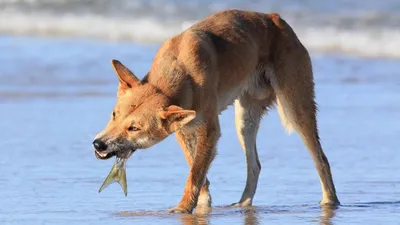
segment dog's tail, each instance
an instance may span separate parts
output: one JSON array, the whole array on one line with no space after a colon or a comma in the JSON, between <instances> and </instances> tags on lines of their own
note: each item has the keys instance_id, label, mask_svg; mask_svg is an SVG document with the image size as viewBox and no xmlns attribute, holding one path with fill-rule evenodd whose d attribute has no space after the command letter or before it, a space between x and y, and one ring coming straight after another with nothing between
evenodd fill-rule
<instances>
[{"instance_id":1,"label":"dog's tail","mask_svg":"<svg viewBox=\"0 0 400 225\"><path fill-rule=\"evenodd\" d=\"M307 50L302 44L293 30L288 23L281 18L278 13L267 14L274 26L273 30L274 34L271 51L271 55L275 76L272 76L271 81L272 86L276 94L278 110L279 115L284 126L288 132L295 130L299 131L305 126L315 128L315 125L309 123L315 123L316 106L314 99L314 85L311 61Z\"/></svg>"}]
</instances>

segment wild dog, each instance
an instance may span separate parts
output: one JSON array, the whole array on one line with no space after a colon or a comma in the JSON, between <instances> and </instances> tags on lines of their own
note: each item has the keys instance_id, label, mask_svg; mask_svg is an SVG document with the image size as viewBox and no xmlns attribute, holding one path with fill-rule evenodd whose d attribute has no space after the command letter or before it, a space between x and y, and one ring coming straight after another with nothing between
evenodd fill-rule
<instances>
[{"instance_id":1,"label":"wild dog","mask_svg":"<svg viewBox=\"0 0 400 225\"><path fill-rule=\"evenodd\" d=\"M268 14L237 10L225 10L212 15L195 24L180 34L170 38L158 50L147 75L141 81L126 67L117 60L112 60L112 65L119 79L117 101L108 124L105 129L94 138L95 155L101 159L107 159L114 155L131 155L125 152L151 147L174 132L183 151L190 169L182 199L177 206L168 211L179 213L191 213L196 206L211 206L211 200L207 172L216 154L216 145L220 135L219 114L234 102L235 110L235 123L240 143L245 153L247 165L247 180L241 199L234 205L243 207L251 205L256 191L261 165L257 153L256 138L261 118L271 107L276 106L283 124L288 131L297 131L311 155L319 175L322 191L321 205L339 205L328 160L322 149L317 127L315 93L311 60L308 52L289 25L276 13Z\"/></svg>"}]
</instances>

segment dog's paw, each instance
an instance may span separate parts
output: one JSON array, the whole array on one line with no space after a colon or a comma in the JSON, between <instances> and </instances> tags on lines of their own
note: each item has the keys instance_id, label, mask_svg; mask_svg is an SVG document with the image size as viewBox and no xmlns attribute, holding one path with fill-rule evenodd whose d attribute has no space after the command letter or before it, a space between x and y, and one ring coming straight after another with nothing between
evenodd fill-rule
<instances>
[{"instance_id":1,"label":"dog's paw","mask_svg":"<svg viewBox=\"0 0 400 225\"><path fill-rule=\"evenodd\" d=\"M252 202L250 201L244 201L242 202L232 203L232 204L228 206L230 207L243 207L241 208L246 207L250 207L252 206Z\"/></svg>"},{"instance_id":2,"label":"dog's paw","mask_svg":"<svg viewBox=\"0 0 400 225\"><path fill-rule=\"evenodd\" d=\"M169 213L184 214L191 214L192 212L192 210L187 209L177 206L176 207L170 208L168 210Z\"/></svg>"},{"instance_id":3,"label":"dog's paw","mask_svg":"<svg viewBox=\"0 0 400 225\"><path fill-rule=\"evenodd\" d=\"M231 207L242 207L241 204L242 203L233 203L227 206Z\"/></svg>"},{"instance_id":4,"label":"dog's paw","mask_svg":"<svg viewBox=\"0 0 400 225\"><path fill-rule=\"evenodd\" d=\"M339 206L340 204L339 200L336 198L332 199L323 199L323 200L319 202L320 206L328 206L332 207Z\"/></svg>"},{"instance_id":5,"label":"dog's paw","mask_svg":"<svg viewBox=\"0 0 400 225\"><path fill-rule=\"evenodd\" d=\"M237 208L248 208L253 206L250 204L239 203L241 202L237 203L233 203L228 206L228 207Z\"/></svg>"}]
</instances>

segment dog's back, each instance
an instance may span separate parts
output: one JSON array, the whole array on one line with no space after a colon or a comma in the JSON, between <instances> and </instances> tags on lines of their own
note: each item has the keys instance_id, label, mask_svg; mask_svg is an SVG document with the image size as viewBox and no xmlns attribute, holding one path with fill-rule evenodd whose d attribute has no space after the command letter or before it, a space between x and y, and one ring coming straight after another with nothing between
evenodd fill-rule
<instances>
[{"instance_id":1,"label":"dog's back","mask_svg":"<svg viewBox=\"0 0 400 225\"><path fill-rule=\"evenodd\" d=\"M312 74L310 61L307 51L300 42L290 26L277 14L268 14L237 10L226 10L210 16L192 26L182 33L167 40L157 53L150 72L150 79L164 85L166 93L174 94L170 87L175 86L176 82L183 82L189 75L195 84L194 89L199 88L208 92L213 91L219 96L218 112L222 111L237 98L245 90L256 99L261 100L275 95L271 85L280 82L286 83L290 80L303 80L300 76L307 76L312 80ZM294 64L301 64L304 69L301 73L281 73L279 68L296 66ZM199 103L191 108L202 110L203 102L200 95L193 104ZM196 93L202 93L199 89ZM171 86L172 80L175 84Z\"/></svg>"}]
</instances>

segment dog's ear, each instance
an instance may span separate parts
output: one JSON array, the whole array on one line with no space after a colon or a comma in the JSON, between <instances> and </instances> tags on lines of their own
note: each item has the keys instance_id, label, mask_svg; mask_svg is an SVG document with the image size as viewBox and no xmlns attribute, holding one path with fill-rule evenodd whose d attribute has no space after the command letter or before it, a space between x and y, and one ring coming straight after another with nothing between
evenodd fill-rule
<instances>
[{"instance_id":1,"label":"dog's ear","mask_svg":"<svg viewBox=\"0 0 400 225\"><path fill-rule=\"evenodd\" d=\"M126 89L131 88L139 84L141 82L140 81L127 67L123 65L120 61L113 59L111 62L113 68L120 82L120 84L119 88Z\"/></svg>"},{"instance_id":2,"label":"dog's ear","mask_svg":"<svg viewBox=\"0 0 400 225\"><path fill-rule=\"evenodd\" d=\"M171 132L173 132L180 129L180 128L188 123L193 120L196 116L196 112L193 110L185 110L180 107L174 105L170 105L167 109L160 112L160 117L164 120L166 120L168 129Z\"/></svg>"}]
</instances>

